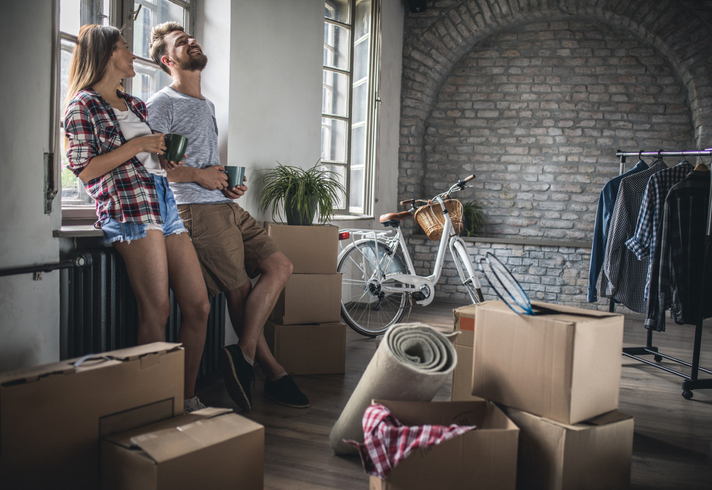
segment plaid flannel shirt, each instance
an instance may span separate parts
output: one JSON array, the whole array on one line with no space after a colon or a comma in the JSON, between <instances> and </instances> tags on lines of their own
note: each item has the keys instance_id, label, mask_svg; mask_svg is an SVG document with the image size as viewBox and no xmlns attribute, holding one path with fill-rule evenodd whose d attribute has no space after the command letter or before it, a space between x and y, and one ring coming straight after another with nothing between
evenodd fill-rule
<instances>
[{"instance_id":1,"label":"plaid flannel shirt","mask_svg":"<svg viewBox=\"0 0 712 490\"><path fill-rule=\"evenodd\" d=\"M705 287L703 293L703 265L704 261L710 184L710 172L693 171L683 180L671 188L665 200L663 218L660 224L660 243L655 252L650 288L649 306L645 322L646 328L665 331L665 310L670 309L675 322L679 324L696 324L700 319L712 317L712 302L707 300L712 292L712 260L708 260L707 265Z\"/></svg>"},{"instance_id":2,"label":"plaid flannel shirt","mask_svg":"<svg viewBox=\"0 0 712 490\"><path fill-rule=\"evenodd\" d=\"M634 253L639 260L654 256L655 250L658 244L658 226L662 217L665 199L671 187L684 179L694 168L690 163L683 161L674 167L663 170L653 175L648 182L643 198L634 235L625 242L628 249ZM649 261L644 294L644 299L648 301L652 269L652 261Z\"/></svg>"},{"instance_id":3,"label":"plaid flannel shirt","mask_svg":"<svg viewBox=\"0 0 712 490\"><path fill-rule=\"evenodd\" d=\"M647 312L647 304L644 299L644 289L648 266L647 258L640 262L631 251L625 246L625 242L634 231L643 195L650 176L668 167L659 159L650 168L625 177L621 180L619 188L611 218L605 252L601 282L601 294L623 304L632 310L641 313Z\"/></svg>"},{"instance_id":4,"label":"plaid flannel shirt","mask_svg":"<svg viewBox=\"0 0 712 490\"><path fill-rule=\"evenodd\" d=\"M364 445L354 441L344 440L358 449L364 469L368 475L386 478L397 464L408 456L413 450L439 444L476 428L476 426L461 426L453 424L448 427L432 425L414 426L403 426L391 413L386 407L380 404L372 404L365 410L362 422L364 433Z\"/></svg>"},{"instance_id":5,"label":"plaid flannel shirt","mask_svg":"<svg viewBox=\"0 0 712 490\"><path fill-rule=\"evenodd\" d=\"M161 224L162 222L156 190L151 176L138 159L134 157L107 173L86 183L84 188L95 199L97 215L100 221L107 218L111 218L119 222L130 222L144 224ZM77 93L66 109L64 121L64 129L69 142L67 154L70 169L77 177L94 157L111 152L126 142L112 107L97 93L91 89L84 89ZM126 102L129 109L143 122L147 122L147 112L145 104L139 99L128 94L116 91Z\"/></svg>"}]
</instances>

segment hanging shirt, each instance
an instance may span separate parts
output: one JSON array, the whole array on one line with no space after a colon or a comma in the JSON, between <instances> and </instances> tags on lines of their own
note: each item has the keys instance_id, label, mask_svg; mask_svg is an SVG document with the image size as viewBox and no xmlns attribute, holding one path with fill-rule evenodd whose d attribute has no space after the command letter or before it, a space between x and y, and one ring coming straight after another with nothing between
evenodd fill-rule
<instances>
[{"instance_id":1,"label":"hanging shirt","mask_svg":"<svg viewBox=\"0 0 712 490\"><path fill-rule=\"evenodd\" d=\"M597 210L594 227L588 281L588 288L587 301L591 303L598 301L596 285L603 264L606 246L610 225L610 220L615 203L621 180L626 177L649 168L647 164L641 159L632 169L610 180L603 188L600 195Z\"/></svg>"},{"instance_id":2,"label":"hanging shirt","mask_svg":"<svg viewBox=\"0 0 712 490\"><path fill-rule=\"evenodd\" d=\"M641 203L649 178L657 172L667 168L663 161L658 159L650 168L626 177L621 180L611 219L603 266L604 274L601 281L601 289L603 294L637 312L644 313L648 310L644 297L644 288L648 265L647 261L640 261L636 259L635 255L626 248L625 241L634 231Z\"/></svg>"},{"instance_id":3,"label":"hanging shirt","mask_svg":"<svg viewBox=\"0 0 712 490\"><path fill-rule=\"evenodd\" d=\"M665 331L665 310L670 308L674 321L679 324L695 324L703 318L712 317L712 302L708 299L712 293L712 257L707 261L705 275L706 280L703 295L703 265L705 261L706 236L710 183L710 172L693 171L682 181L671 188L665 200L662 220L659 232L659 244L652 262L652 275L650 285L649 305L645 323L646 328Z\"/></svg>"},{"instance_id":4,"label":"hanging shirt","mask_svg":"<svg viewBox=\"0 0 712 490\"><path fill-rule=\"evenodd\" d=\"M694 168L691 164L684 160L674 167L663 170L653 175L648 182L642 201L634 235L625 242L626 246L640 260L653 256L658 242L657 234L666 196L671 187L684 179ZM648 300L650 278L652 273L651 266L651 261L648 261L648 271L645 281L644 299Z\"/></svg>"},{"instance_id":5,"label":"hanging shirt","mask_svg":"<svg viewBox=\"0 0 712 490\"><path fill-rule=\"evenodd\" d=\"M380 404L373 404L366 408L362 421L364 436L364 444L353 441L344 440L358 449L364 469L369 475L386 478L393 469L415 449L436 445L476 428L476 426L460 426L453 424L448 427L435 425L409 426L403 426L391 413L386 407Z\"/></svg>"}]
</instances>

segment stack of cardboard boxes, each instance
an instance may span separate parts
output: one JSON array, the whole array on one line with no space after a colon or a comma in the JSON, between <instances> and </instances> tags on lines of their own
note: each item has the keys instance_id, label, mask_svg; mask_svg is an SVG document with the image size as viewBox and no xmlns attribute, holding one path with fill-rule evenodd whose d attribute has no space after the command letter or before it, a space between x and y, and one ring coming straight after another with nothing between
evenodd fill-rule
<instances>
[{"instance_id":1,"label":"stack of cardboard boxes","mask_svg":"<svg viewBox=\"0 0 712 490\"><path fill-rule=\"evenodd\" d=\"M206 488L215 489L234 488L234 481L240 481L240 489L262 489L264 480L264 427L226 409L206 409L183 416L184 352L179 344L155 343L111 352L84 359L76 359L0 374L0 487L10 489L145 489L149 490Z\"/></svg>"},{"instance_id":2,"label":"stack of cardboard boxes","mask_svg":"<svg viewBox=\"0 0 712 490\"><path fill-rule=\"evenodd\" d=\"M623 333L623 315L547 304L535 304L536 316L518 315L501 302L492 301L455 309L455 329L461 332L458 338L458 366L453 376L452 400L469 399L474 396L496 402L520 429L517 481L519 489L628 488L630 481L634 419L618 411Z\"/></svg>"},{"instance_id":3,"label":"stack of cardboard boxes","mask_svg":"<svg viewBox=\"0 0 712 490\"><path fill-rule=\"evenodd\" d=\"M293 264L293 273L283 290L264 330L266 340L276 359L288 373L297 375L318 374L342 374L345 370L346 325L340 322L341 300L341 274L337 272L338 238L338 228L334 226L301 226L266 223L265 227L269 235Z\"/></svg>"}]
</instances>

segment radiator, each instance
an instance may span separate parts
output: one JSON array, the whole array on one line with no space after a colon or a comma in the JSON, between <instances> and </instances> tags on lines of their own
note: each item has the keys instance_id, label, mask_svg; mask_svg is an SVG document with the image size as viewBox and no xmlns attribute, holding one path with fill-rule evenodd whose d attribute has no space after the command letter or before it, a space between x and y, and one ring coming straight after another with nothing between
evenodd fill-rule
<instances>
[{"instance_id":1,"label":"radiator","mask_svg":"<svg viewBox=\"0 0 712 490\"><path fill-rule=\"evenodd\" d=\"M136 345L138 318L137 306L122 259L115 249L107 249L95 251L79 251L74 254L87 256L89 265L62 270L60 283L60 353L62 360ZM199 378L218 371L218 354L224 344L224 332L226 305L224 293L210 298L211 309L208 321L207 338L199 372ZM170 292L171 310L166 327L166 341L177 342L182 315L172 291Z\"/></svg>"}]
</instances>

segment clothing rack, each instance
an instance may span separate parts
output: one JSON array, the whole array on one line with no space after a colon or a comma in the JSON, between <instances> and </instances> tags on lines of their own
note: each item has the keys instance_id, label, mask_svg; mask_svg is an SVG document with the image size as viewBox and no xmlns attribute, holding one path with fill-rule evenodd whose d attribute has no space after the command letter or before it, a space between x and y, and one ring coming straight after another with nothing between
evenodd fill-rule
<instances>
[{"instance_id":1,"label":"clothing rack","mask_svg":"<svg viewBox=\"0 0 712 490\"><path fill-rule=\"evenodd\" d=\"M712 375L712 370L706 369L699 366L703 320L701 317L695 326L695 335L691 363L662 353L657 347L653 346L653 329L648 329L647 335L646 346L642 347L631 347L623 348L623 355L683 378L682 386L683 390L682 395L686 400L693 397L692 389L712 389L712 378L699 379L699 371ZM617 151L616 156L620 158L620 174L624 174L626 157L669 157L708 156L712 155L712 149L704 150L676 151L650 151L628 152ZM712 184L711 182L707 216L707 227L705 239L705 249L703 265L703 274L701 288L703 292L707 278L704 273L708 262L712 239L712 227L710 223L710 216L712 216ZM680 371L658 364L663 358L681 365L690 367L690 374L688 375ZM613 312L615 308L615 302L611 298L608 311ZM639 357L643 355L652 355L655 362Z\"/></svg>"}]
</instances>

